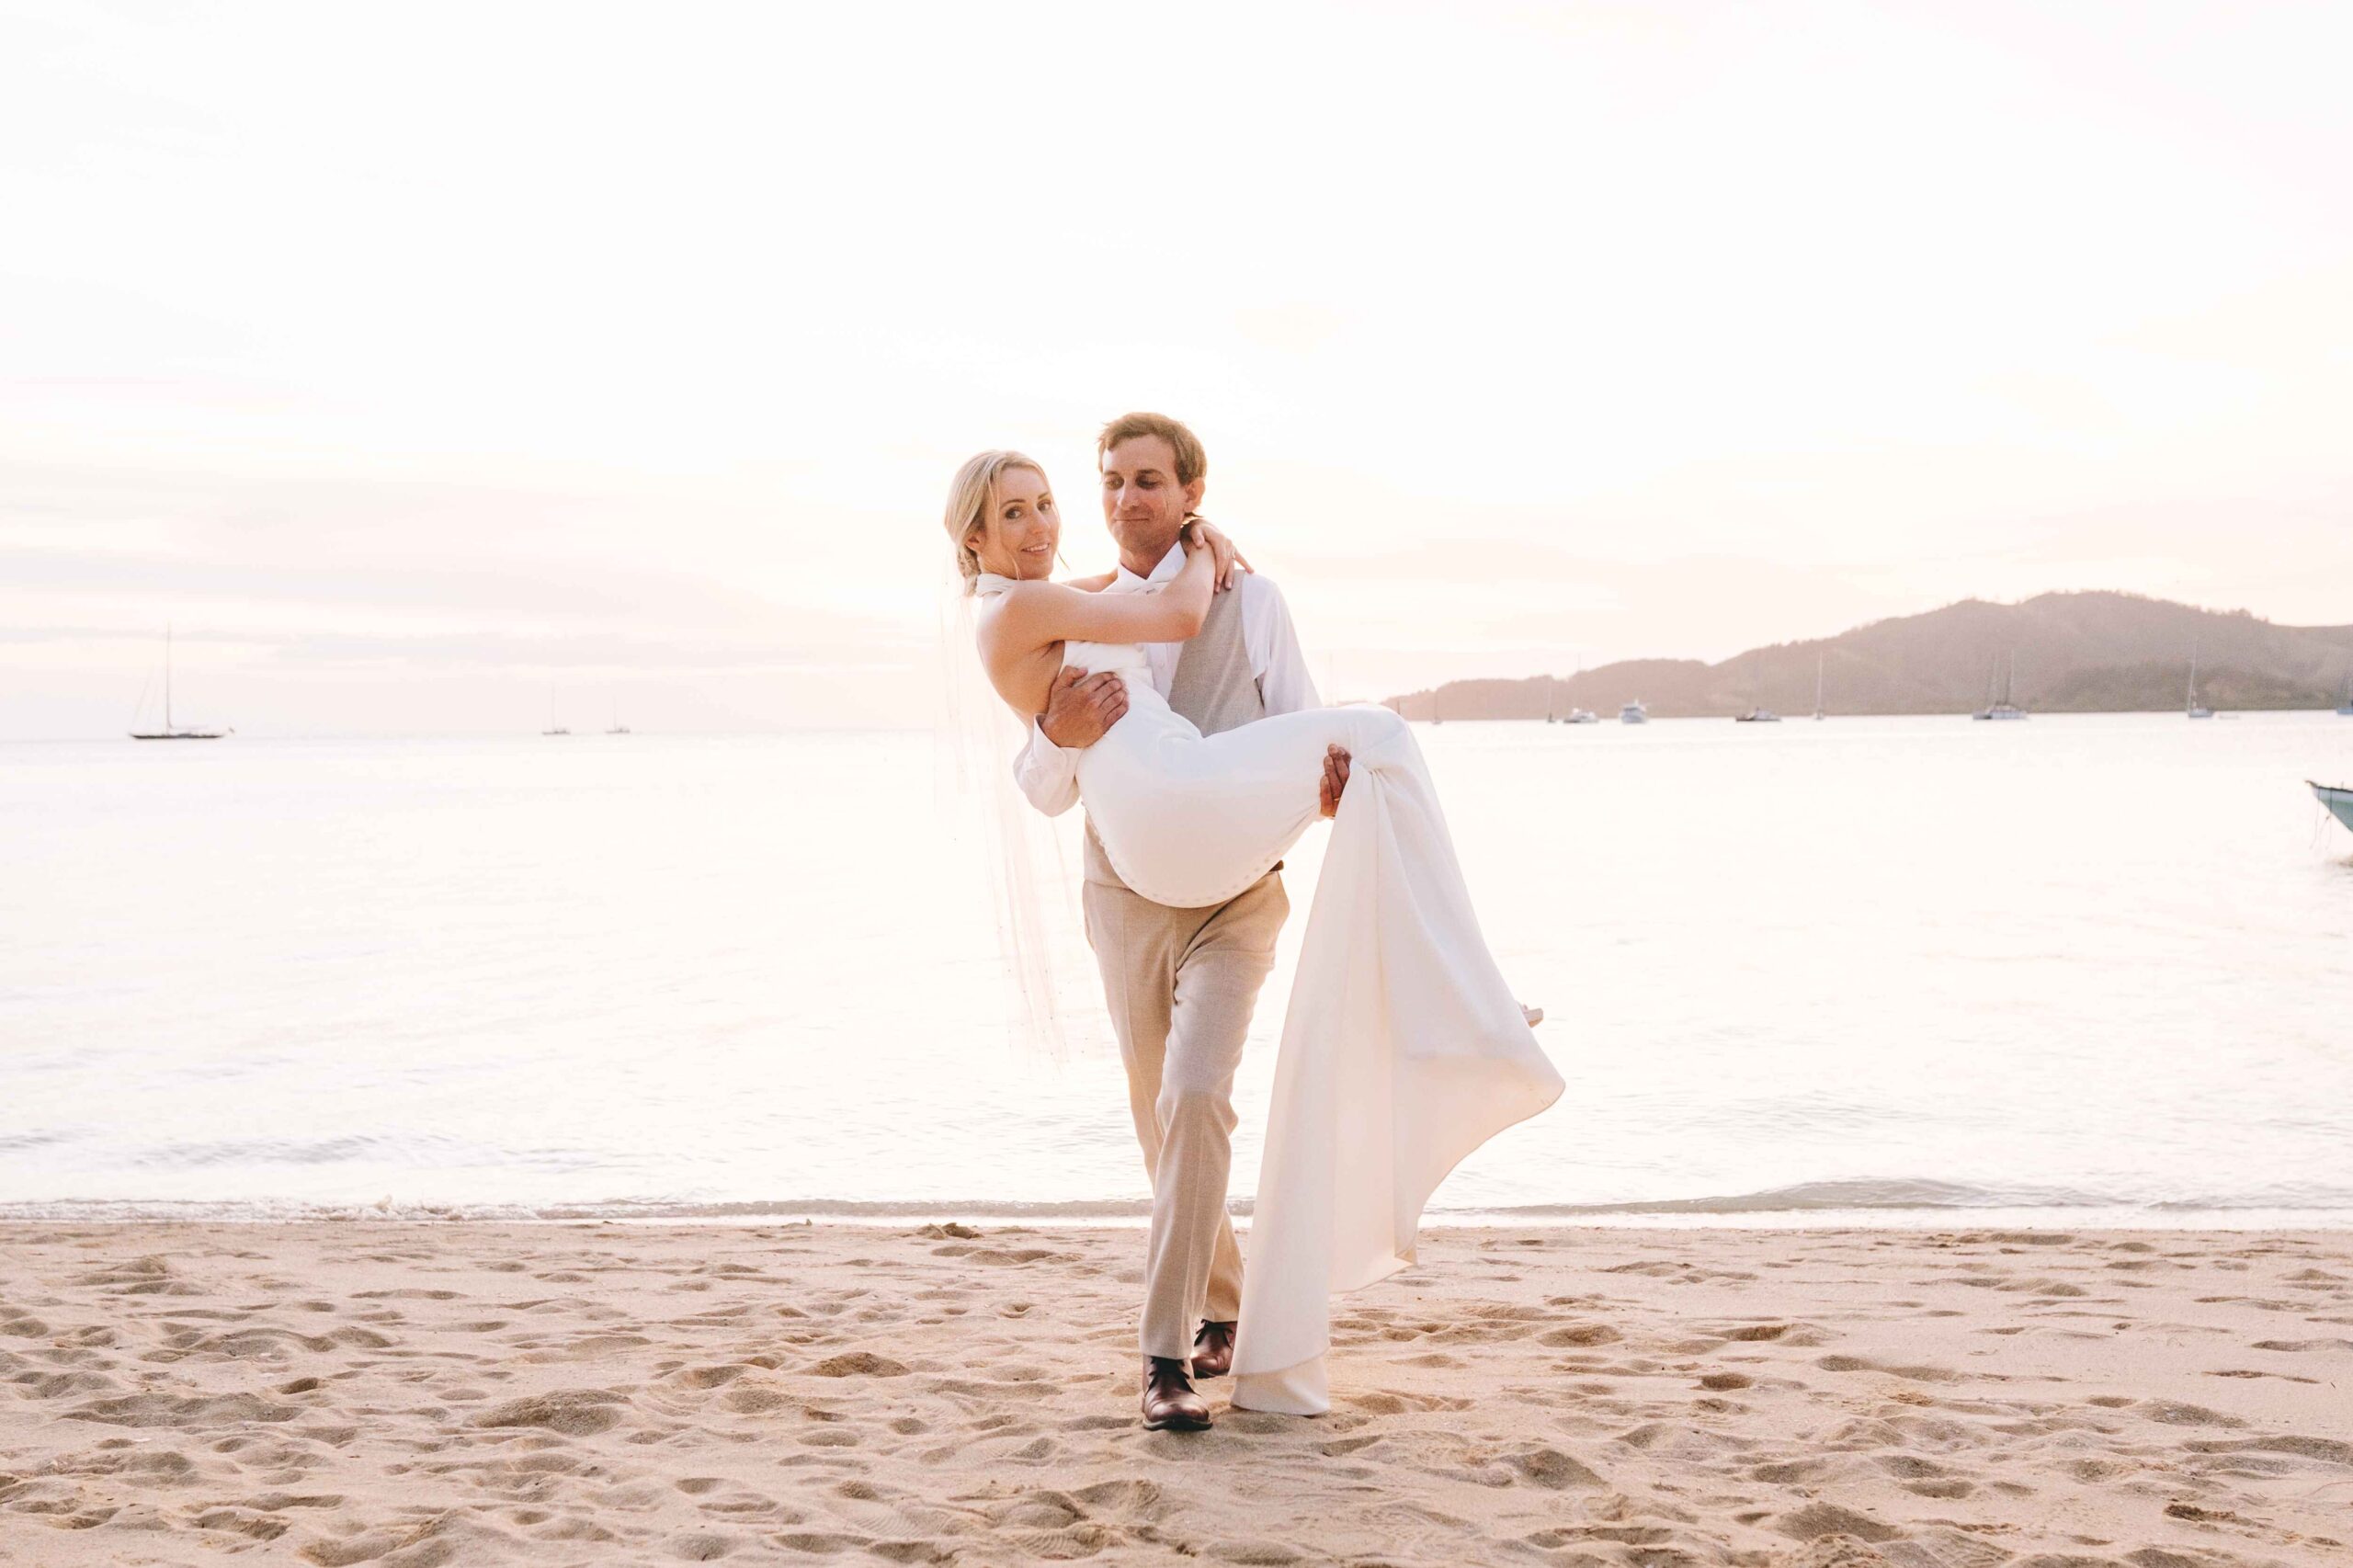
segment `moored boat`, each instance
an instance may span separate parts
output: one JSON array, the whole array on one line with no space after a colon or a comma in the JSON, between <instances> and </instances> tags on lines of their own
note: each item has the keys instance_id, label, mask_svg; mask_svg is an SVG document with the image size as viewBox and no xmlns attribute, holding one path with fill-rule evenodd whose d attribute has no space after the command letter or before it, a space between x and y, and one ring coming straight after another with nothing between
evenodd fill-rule
<instances>
[{"instance_id":1,"label":"moored boat","mask_svg":"<svg viewBox=\"0 0 2353 1568\"><path fill-rule=\"evenodd\" d=\"M210 728L180 726L175 722L172 711L172 628L167 624L165 679L165 726L159 731L131 731L131 738L142 741L214 740L234 733L233 728Z\"/></svg>"},{"instance_id":2,"label":"moored boat","mask_svg":"<svg viewBox=\"0 0 2353 1568\"><path fill-rule=\"evenodd\" d=\"M2339 786L2325 786L2314 781L2307 780L2308 785L2325 806L2349 830L2353 830L2353 788Z\"/></svg>"},{"instance_id":3,"label":"moored boat","mask_svg":"<svg viewBox=\"0 0 2353 1568\"><path fill-rule=\"evenodd\" d=\"M2001 696L1985 708L1975 711L1972 716L1975 721L2023 721L2029 717L2028 712L2012 701L2012 687L2015 670L2015 654L2013 651L2001 681Z\"/></svg>"}]
</instances>

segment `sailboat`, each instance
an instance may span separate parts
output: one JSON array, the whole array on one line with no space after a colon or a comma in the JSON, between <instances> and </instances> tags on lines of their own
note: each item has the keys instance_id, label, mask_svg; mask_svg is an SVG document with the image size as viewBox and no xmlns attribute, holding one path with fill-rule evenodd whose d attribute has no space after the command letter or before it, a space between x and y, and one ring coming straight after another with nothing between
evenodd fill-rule
<instances>
[{"instance_id":1,"label":"sailboat","mask_svg":"<svg viewBox=\"0 0 2353 1568\"><path fill-rule=\"evenodd\" d=\"M2342 699L2336 710L2336 715L2342 717L2353 717L2353 673L2348 673L2345 684Z\"/></svg>"},{"instance_id":2,"label":"sailboat","mask_svg":"<svg viewBox=\"0 0 2353 1568\"><path fill-rule=\"evenodd\" d=\"M1572 703L1567 713L1561 718L1560 722L1571 724L1588 724L1597 722L1597 716L1592 711ZM1582 672L1581 653L1579 653L1577 665L1570 678L1571 684ZM1548 699L1548 715L1552 707Z\"/></svg>"},{"instance_id":3,"label":"sailboat","mask_svg":"<svg viewBox=\"0 0 2353 1568\"><path fill-rule=\"evenodd\" d=\"M2210 719L2213 717L2213 710L2199 702L2197 695L2197 644L2194 639L2188 680L2186 713L2192 720Z\"/></svg>"},{"instance_id":4,"label":"sailboat","mask_svg":"<svg viewBox=\"0 0 2353 1568\"><path fill-rule=\"evenodd\" d=\"M2015 669L2015 653L2013 650L2002 682L2000 698L1972 715L1973 719L1979 721L2023 721L2029 717L2027 712L2014 704L2011 699L2012 684Z\"/></svg>"},{"instance_id":5,"label":"sailboat","mask_svg":"<svg viewBox=\"0 0 2353 1568\"><path fill-rule=\"evenodd\" d=\"M1825 716L1824 705L1824 663L1825 655L1818 652L1817 662L1817 683L1816 700L1812 717L1816 722L1822 721Z\"/></svg>"},{"instance_id":6,"label":"sailboat","mask_svg":"<svg viewBox=\"0 0 2353 1568\"><path fill-rule=\"evenodd\" d=\"M630 728L620 723L618 717L618 702L616 698L613 701L611 724L605 733L609 735L626 735L631 733Z\"/></svg>"},{"instance_id":7,"label":"sailboat","mask_svg":"<svg viewBox=\"0 0 2353 1568\"><path fill-rule=\"evenodd\" d=\"M131 739L143 741L174 740L206 740L216 739L233 733L233 729L209 729L176 726L172 716L172 629L167 623L165 694L165 723L162 730L147 732L131 731Z\"/></svg>"},{"instance_id":8,"label":"sailboat","mask_svg":"<svg viewBox=\"0 0 2353 1568\"><path fill-rule=\"evenodd\" d=\"M558 724L556 718L556 700L554 693L551 689L550 700L550 727L541 732L543 736L567 736L571 733L570 730Z\"/></svg>"}]
</instances>

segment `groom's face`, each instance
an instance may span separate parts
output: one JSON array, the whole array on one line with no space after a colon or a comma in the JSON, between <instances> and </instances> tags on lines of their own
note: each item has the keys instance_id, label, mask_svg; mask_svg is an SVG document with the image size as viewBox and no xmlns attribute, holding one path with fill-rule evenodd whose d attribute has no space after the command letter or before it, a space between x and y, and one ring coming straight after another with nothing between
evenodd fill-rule
<instances>
[{"instance_id":1,"label":"groom's face","mask_svg":"<svg viewBox=\"0 0 2353 1568\"><path fill-rule=\"evenodd\" d=\"M1120 549L1123 564L1140 574L1147 574L1173 547L1187 514L1198 506L1203 487L1199 479L1188 485L1177 483L1175 450L1167 439L1155 434L1128 437L1105 450L1100 470L1102 503L1107 525Z\"/></svg>"}]
</instances>

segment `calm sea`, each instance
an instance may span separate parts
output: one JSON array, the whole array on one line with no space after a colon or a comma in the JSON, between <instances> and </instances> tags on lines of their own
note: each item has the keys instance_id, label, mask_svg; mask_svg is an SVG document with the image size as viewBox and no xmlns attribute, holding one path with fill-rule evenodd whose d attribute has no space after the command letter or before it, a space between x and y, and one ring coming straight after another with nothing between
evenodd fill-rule
<instances>
[{"instance_id":1,"label":"calm sea","mask_svg":"<svg viewBox=\"0 0 2353 1568\"><path fill-rule=\"evenodd\" d=\"M928 734L825 733L752 738L618 737L0 745L0 1215L397 1213L1136 1217L1147 1190L1082 939L1063 926L1081 1053L1044 1061L1009 1026L983 881L942 818ZM1522 1219L1938 1221L2353 1224L2353 835L2325 816L2301 780L2353 781L2353 720L2277 713L2193 723L2175 715L2040 717L2020 725L1934 719L1420 726L1488 936L1570 1084L1559 1106L1481 1151L1440 1191L1433 1213ZM1322 849L1320 827L1290 862L1294 915L1242 1071L1234 1198L1247 1209L1290 969Z\"/></svg>"}]
</instances>

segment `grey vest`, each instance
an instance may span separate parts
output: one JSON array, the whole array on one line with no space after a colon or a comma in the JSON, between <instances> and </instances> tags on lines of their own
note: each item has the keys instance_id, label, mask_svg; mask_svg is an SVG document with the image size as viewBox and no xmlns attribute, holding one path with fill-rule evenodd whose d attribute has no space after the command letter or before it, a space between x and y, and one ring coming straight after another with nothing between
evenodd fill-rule
<instances>
[{"instance_id":1,"label":"grey vest","mask_svg":"<svg viewBox=\"0 0 2353 1568\"><path fill-rule=\"evenodd\" d=\"M1168 699L1171 708L1207 735L1226 732L1267 716L1266 704L1243 637L1240 585L1214 595L1201 631L1187 642L1174 672ZM1084 874L1087 881L1125 889L1125 885L1112 868L1090 823L1086 831Z\"/></svg>"}]
</instances>

